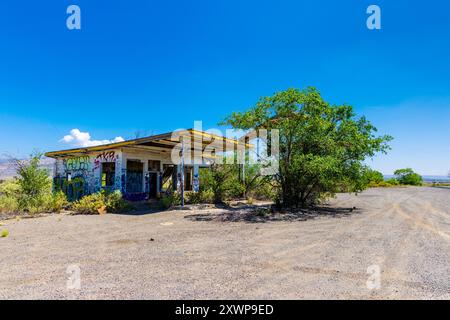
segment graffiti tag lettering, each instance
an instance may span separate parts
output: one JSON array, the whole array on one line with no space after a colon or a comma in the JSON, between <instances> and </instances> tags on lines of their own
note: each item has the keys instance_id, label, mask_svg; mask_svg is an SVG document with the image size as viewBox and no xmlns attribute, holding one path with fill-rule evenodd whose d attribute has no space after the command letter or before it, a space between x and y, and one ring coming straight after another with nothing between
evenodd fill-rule
<instances>
[{"instance_id":1,"label":"graffiti tag lettering","mask_svg":"<svg viewBox=\"0 0 450 320\"><path fill-rule=\"evenodd\" d=\"M94 161L94 169L95 169L99 168L101 163L104 162L114 162L116 158L115 153L115 151L105 151L98 155L97 155Z\"/></svg>"},{"instance_id":2,"label":"graffiti tag lettering","mask_svg":"<svg viewBox=\"0 0 450 320\"><path fill-rule=\"evenodd\" d=\"M65 167L67 171L85 171L89 170L90 163L89 161L89 157L87 156L81 156L79 157L73 158L65 160Z\"/></svg>"}]
</instances>

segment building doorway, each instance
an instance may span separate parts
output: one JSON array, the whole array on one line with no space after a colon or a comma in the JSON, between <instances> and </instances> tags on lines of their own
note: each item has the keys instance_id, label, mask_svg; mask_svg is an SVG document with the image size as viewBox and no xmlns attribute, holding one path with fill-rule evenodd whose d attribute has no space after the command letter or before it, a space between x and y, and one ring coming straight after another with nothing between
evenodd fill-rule
<instances>
[{"instance_id":1,"label":"building doorway","mask_svg":"<svg viewBox=\"0 0 450 320\"><path fill-rule=\"evenodd\" d=\"M149 198L156 198L156 197L158 193L158 185L157 181L158 177L158 173L154 172L149 172Z\"/></svg>"}]
</instances>

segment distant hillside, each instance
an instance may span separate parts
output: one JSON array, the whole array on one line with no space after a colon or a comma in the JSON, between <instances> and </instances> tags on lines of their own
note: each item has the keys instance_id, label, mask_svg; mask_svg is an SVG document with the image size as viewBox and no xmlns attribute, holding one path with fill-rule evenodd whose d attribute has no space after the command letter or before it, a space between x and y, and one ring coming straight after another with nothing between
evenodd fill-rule
<instances>
[{"instance_id":1,"label":"distant hillside","mask_svg":"<svg viewBox=\"0 0 450 320\"><path fill-rule=\"evenodd\" d=\"M9 159L4 158L0 158L0 180L4 180L12 178L16 176L16 173L14 168ZM53 173L54 163L54 159L44 157L41 161L40 167L44 168L48 170L50 175L54 174Z\"/></svg>"}]
</instances>

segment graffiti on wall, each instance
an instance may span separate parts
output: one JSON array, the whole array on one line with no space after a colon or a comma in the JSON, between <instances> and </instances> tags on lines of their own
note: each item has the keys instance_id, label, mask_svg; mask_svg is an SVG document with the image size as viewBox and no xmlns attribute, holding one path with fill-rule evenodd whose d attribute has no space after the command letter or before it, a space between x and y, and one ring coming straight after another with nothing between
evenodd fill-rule
<instances>
[{"instance_id":1,"label":"graffiti on wall","mask_svg":"<svg viewBox=\"0 0 450 320\"><path fill-rule=\"evenodd\" d=\"M88 180L90 176L91 166L90 157L86 155L87 156L80 156L67 159L64 160L63 163L65 171L65 176L56 178L58 179L56 186L65 193L69 201L73 201L79 199L88 193Z\"/></svg>"},{"instance_id":2,"label":"graffiti on wall","mask_svg":"<svg viewBox=\"0 0 450 320\"><path fill-rule=\"evenodd\" d=\"M78 200L83 197L86 193L86 187L87 187L85 179L83 176L79 176L70 179L70 180L65 177L54 177L54 187L56 191L62 191L67 197L68 201L74 201Z\"/></svg>"},{"instance_id":3,"label":"graffiti on wall","mask_svg":"<svg viewBox=\"0 0 450 320\"><path fill-rule=\"evenodd\" d=\"M125 187L123 182L122 184L122 177L120 173L121 164L121 160L115 151L105 151L98 154L77 156L71 158L61 159L59 163L60 168L56 173L54 180L54 186L55 190L60 190L64 192L70 201L78 200L83 196L91 193L100 191L102 188L101 184L102 178L101 172L97 169L101 168L103 162L116 162L115 166L118 173L114 175L114 188L120 189Z\"/></svg>"},{"instance_id":4,"label":"graffiti on wall","mask_svg":"<svg viewBox=\"0 0 450 320\"><path fill-rule=\"evenodd\" d=\"M193 191L195 192L199 192L199 174L197 173L195 173L193 177L193 181L192 186L193 184Z\"/></svg>"},{"instance_id":5,"label":"graffiti on wall","mask_svg":"<svg viewBox=\"0 0 450 320\"><path fill-rule=\"evenodd\" d=\"M126 169L122 169L121 180L121 190L122 194L125 194L126 190Z\"/></svg>"},{"instance_id":6,"label":"graffiti on wall","mask_svg":"<svg viewBox=\"0 0 450 320\"><path fill-rule=\"evenodd\" d=\"M89 156L82 156L78 157L67 159L64 162L65 167L66 171L76 172L79 171L88 171L90 168L90 161Z\"/></svg>"},{"instance_id":7,"label":"graffiti on wall","mask_svg":"<svg viewBox=\"0 0 450 320\"><path fill-rule=\"evenodd\" d=\"M99 168L102 162L115 162L116 158L115 151L104 151L95 157L94 162L94 169L95 169Z\"/></svg>"},{"instance_id":8,"label":"graffiti on wall","mask_svg":"<svg viewBox=\"0 0 450 320\"><path fill-rule=\"evenodd\" d=\"M126 192L129 193L139 193L143 191L142 189L143 173L141 172L137 172L129 171L128 173L127 171L126 182Z\"/></svg>"},{"instance_id":9,"label":"graffiti on wall","mask_svg":"<svg viewBox=\"0 0 450 320\"><path fill-rule=\"evenodd\" d=\"M81 176L73 178L69 182L66 178L63 185L64 190L65 188L65 193L69 201L72 201L77 200L83 197L86 193L86 185L85 178L82 176Z\"/></svg>"}]
</instances>

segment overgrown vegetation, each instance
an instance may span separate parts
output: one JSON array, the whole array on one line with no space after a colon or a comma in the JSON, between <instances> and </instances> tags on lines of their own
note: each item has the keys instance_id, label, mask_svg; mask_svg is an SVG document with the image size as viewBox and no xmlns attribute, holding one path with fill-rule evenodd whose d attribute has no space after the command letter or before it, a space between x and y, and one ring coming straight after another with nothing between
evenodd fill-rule
<instances>
[{"instance_id":1,"label":"overgrown vegetation","mask_svg":"<svg viewBox=\"0 0 450 320\"><path fill-rule=\"evenodd\" d=\"M260 168L258 164L245 165L245 169L238 165L234 164L224 164L222 165L214 164L209 168L202 168L200 171L200 194L205 195L199 197L209 201L212 196L212 202L216 203L220 203L224 201L237 198L274 199L275 195L273 192L271 177L263 176L260 173Z\"/></svg>"},{"instance_id":2,"label":"overgrown vegetation","mask_svg":"<svg viewBox=\"0 0 450 320\"><path fill-rule=\"evenodd\" d=\"M366 172L366 180L367 186L372 188L383 187L391 187L399 185L398 181L394 178L393 179L385 180L383 174L380 172L370 169L369 168Z\"/></svg>"},{"instance_id":3,"label":"overgrown vegetation","mask_svg":"<svg viewBox=\"0 0 450 320\"><path fill-rule=\"evenodd\" d=\"M422 177L411 169L407 168L408 169L400 169L395 171L395 178L392 178L385 180L381 172L376 171L368 169L366 173L367 185L370 187L392 187L402 185L406 186L408 185L415 186L419 186L423 184Z\"/></svg>"},{"instance_id":4,"label":"overgrown vegetation","mask_svg":"<svg viewBox=\"0 0 450 320\"><path fill-rule=\"evenodd\" d=\"M99 214L108 212L111 213L119 213L128 211L134 208L128 201L124 200L120 191L108 192L103 190L100 192L88 195L83 197L79 200L74 202L70 205L70 209L77 213L82 214Z\"/></svg>"},{"instance_id":5,"label":"overgrown vegetation","mask_svg":"<svg viewBox=\"0 0 450 320\"><path fill-rule=\"evenodd\" d=\"M410 167L405 169L400 169L395 171L394 174L396 176L396 180L402 185L406 185L419 186L423 184L423 180L421 176L413 171Z\"/></svg>"},{"instance_id":6,"label":"overgrown vegetation","mask_svg":"<svg viewBox=\"0 0 450 320\"><path fill-rule=\"evenodd\" d=\"M362 161L373 156L379 152L385 152L389 149L388 142L393 138L389 136L376 136L376 128L364 117L356 117L352 107L347 105L332 106L324 100L316 89L309 88L302 91L295 89L290 89L277 93L273 96L260 99L258 103L247 112L231 114L224 122L236 129L251 130L262 128L269 130L278 128L280 139L279 162L279 172L274 175L274 189L276 190L279 204L287 208L308 206L316 203L325 197L330 196L342 190L353 192L360 192L368 185L365 175L367 168Z\"/></svg>"},{"instance_id":7,"label":"overgrown vegetation","mask_svg":"<svg viewBox=\"0 0 450 320\"><path fill-rule=\"evenodd\" d=\"M375 187L384 182L384 177L382 173L378 171L370 169L369 168L366 172L365 177L366 175L367 185L370 187Z\"/></svg>"},{"instance_id":8,"label":"overgrown vegetation","mask_svg":"<svg viewBox=\"0 0 450 320\"><path fill-rule=\"evenodd\" d=\"M12 159L12 163L16 170L18 176L14 179L6 181L0 184L0 212L7 213L26 212L32 214L40 212L60 212L68 203L65 195L61 192L52 192L52 182L47 171L39 167L39 165L42 154L35 151L28 160L24 160Z\"/></svg>"}]
</instances>

